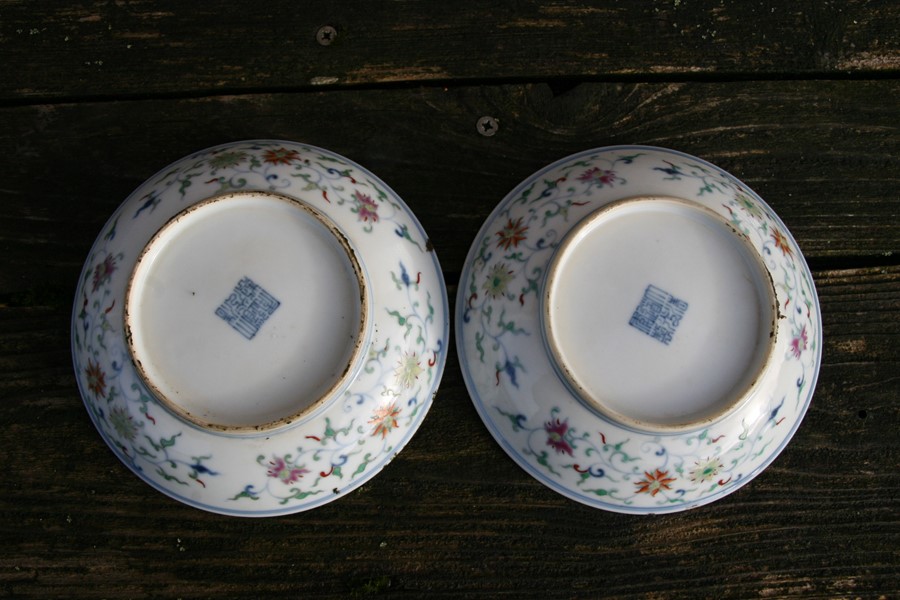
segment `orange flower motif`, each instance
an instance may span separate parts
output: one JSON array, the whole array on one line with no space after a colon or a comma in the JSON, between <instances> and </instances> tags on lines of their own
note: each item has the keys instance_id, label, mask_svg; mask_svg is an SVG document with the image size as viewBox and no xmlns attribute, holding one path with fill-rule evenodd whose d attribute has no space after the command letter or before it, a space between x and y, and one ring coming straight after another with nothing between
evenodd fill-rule
<instances>
[{"instance_id":1,"label":"orange flower motif","mask_svg":"<svg viewBox=\"0 0 900 600\"><path fill-rule=\"evenodd\" d=\"M644 472L645 479L635 483L638 487L637 493L649 493L652 497L662 490L671 490L670 484L675 482L676 478L668 477L668 471L662 471L656 468L655 473Z\"/></svg>"},{"instance_id":2,"label":"orange flower motif","mask_svg":"<svg viewBox=\"0 0 900 600\"><path fill-rule=\"evenodd\" d=\"M396 406L396 402L392 404L380 407L375 412L375 413L368 423L375 424L371 436L381 435L383 439L395 428L399 425L396 417L400 414L401 409Z\"/></svg>"},{"instance_id":3,"label":"orange flower motif","mask_svg":"<svg viewBox=\"0 0 900 600\"><path fill-rule=\"evenodd\" d=\"M510 247L517 247L519 242L523 241L527 238L525 234L528 230L528 226L522 226L522 218L521 217L514 223L510 218L502 230L497 232L498 239L497 246L509 251Z\"/></svg>"},{"instance_id":4,"label":"orange flower motif","mask_svg":"<svg viewBox=\"0 0 900 600\"><path fill-rule=\"evenodd\" d=\"M277 149L270 149L265 151L263 157L264 161L271 164L289 164L294 160L299 159L299 153L295 150L289 150L285 148L279 148Z\"/></svg>"},{"instance_id":5,"label":"orange flower motif","mask_svg":"<svg viewBox=\"0 0 900 600\"><path fill-rule=\"evenodd\" d=\"M792 257L792 250L788 244L787 238L777 229L773 229L772 237L774 238L775 246L781 250L784 256L788 256Z\"/></svg>"},{"instance_id":6,"label":"orange flower motif","mask_svg":"<svg viewBox=\"0 0 900 600\"><path fill-rule=\"evenodd\" d=\"M88 389L94 393L96 397L101 397L105 396L106 385L104 372L98 364L94 363L92 359L89 359L88 364L86 368L87 382Z\"/></svg>"}]
</instances>

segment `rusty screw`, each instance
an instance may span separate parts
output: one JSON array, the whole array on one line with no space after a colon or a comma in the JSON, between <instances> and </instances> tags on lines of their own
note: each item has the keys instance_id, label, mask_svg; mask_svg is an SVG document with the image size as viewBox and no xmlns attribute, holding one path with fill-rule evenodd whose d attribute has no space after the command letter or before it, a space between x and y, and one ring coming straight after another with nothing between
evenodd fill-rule
<instances>
[{"instance_id":1,"label":"rusty screw","mask_svg":"<svg viewBox=\"0 0 900 600\"><path fill-rule=\"evenodd\" d=\"M496 134L499 128L499 124L498 120L490 116L485 116L478 119L476 126L479 133L486 137L490 137Z\"/></svg>"},{"instance_id":2,"label":"rusty screw","mask_svg":"<svg viewBox=\"0 0 900 600\"><path fill-rule=\"evenodd\" d=\"M316 34L316 39L319 44L323 46L328 46L332 44L337 36L337 30L332 26L326 25L319 28Z\"/></svg>"}]
</instances>

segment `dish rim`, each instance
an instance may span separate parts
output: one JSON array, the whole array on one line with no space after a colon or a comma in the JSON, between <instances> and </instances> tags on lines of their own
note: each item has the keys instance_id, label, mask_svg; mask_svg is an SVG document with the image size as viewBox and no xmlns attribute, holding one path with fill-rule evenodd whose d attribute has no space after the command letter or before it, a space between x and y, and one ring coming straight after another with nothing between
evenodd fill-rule
<instances>
[{"instance_id":1,"label":"dish rim","mask_svg":"<svg viewBox=\"0 0 900 600\"><path fill-rule=\"evenodd\" d=\"M146 485L180 503L215 514L243 517L268 517L294 514L322 506L343 497L376 477L408 444L420 428L432 406L446 370L451 317L447 287L436 251L430 245L430 240L417 216L398 193L377 175L354 160L337 152L313 144L276 138L248 138L212 145L178 157L143 180L117 205L99 230L86 255L76 283L69 323L70 352L76 383L81 400L97 433L118 459ZM377 183L399 208L425 244L422 254L429 257L434 276L436 294L430 297L437 302L444 319L434 321L441 337L442 346L436 354L432 381L422 395L421 406L416 419L381 457L356 478L342 482L335 492L313 497L309 501L272 509L233 509L195 499L188 494L180 494L145 474L106 432L89 404L89 392L78 368L78 352L75 336L80 305L80 295L85 293L87 277L92 269L91 259L101 246L104 234L113 228L125 209L146 186L189 161L216 151L258 145L266 145L299 148L338 159ZM199 427L194 423L173 413L154 396L152 401L184 427L183 431L200 437L207 436L219 440L230 440L234 443L249 439L263 443L297 434L302 426L319 416L339 398L321 402L297 421L281 428L252 435L237 435ZM367 259L355 243L352 235L335 223L338 230L349 241L359 260L362 275L371 281L367 274ZM139 244L138 256L144 251L151 239L162 229L158 228ZM202 203L216 195L210 194L185 205L182 209ZM251 186L238 191L270 193L264 189ZM379 307L373 297L370 324L374 325L374 314ZM361 374L362 369L357 369L347 384L352 385ZM305 205L305 201L282 191L281 195ZM128 262L129 279L138 261ZM118 335L125 342L124 325ZM318 209L332 221L328 212Z\"/></svg>"},{"instance_id":2,"label":"dish rim","mask_svg":"<svg viewBox=\"0 0 900 600\"><path fill-rule=\"evenodd\" d=\"M736 176L702 158L678 150L652 145L624 144L590 148L567 155L533 172L511 189L492 210L479 229L467 253L459 281L454 312L454 338L459 362L466 388L479 416L495 440L518 466L544 486L570 499L593 508L628 514L665 514L679 512L703 506L730 495L751 481L772 464L792 440L809 409L817 384L822 362L822 322L821 305L810 268L796 241L778 214L749 186ZM815 306L815 324L818 337L813 361L814 368L810 378L805 398L787 433L775 448L766 452L765 458L736 482L690 502L658 507L631 506L595 500L549 477L532 462L522 456L522 452L497 426L486 405L471 373L464 335L467 285L472 273L478 243L491 233L501 220L500 216L523 191L549 173L573 161L596 154L629 151L642 151L672 156L697 163L734 181L757 202L768 210L768 215L799 250L795 258L809 277L808 282ZM594 419L608 428L620 428L622 432L631 433L637 431L620 423L601 417L594 411ZM581 220L572 222L558 241L558 249L570 231L576 228ZM667 434L642 431L638 433L665 439L682 433ZM723 422L737 415L739 411L732 411L710 424ZM655 194L633 193L623 195L612 202L636 196L651 196ZM579 399L571 396L559 402L581 404ZM548 265L556 254L556 247L547 260ZM762 260L766 273L770 275L768 265ZM542 286L546 283L547 272L542 277ZM549 355L545 357L552 366L553 358ZM589 218L593 210L581 218ZM776 298L776 314L780 311ZM770 360L780 361L777 357L772 356ZM594 209L602 210L604 203Z\"/></svg>"}]
</instances>

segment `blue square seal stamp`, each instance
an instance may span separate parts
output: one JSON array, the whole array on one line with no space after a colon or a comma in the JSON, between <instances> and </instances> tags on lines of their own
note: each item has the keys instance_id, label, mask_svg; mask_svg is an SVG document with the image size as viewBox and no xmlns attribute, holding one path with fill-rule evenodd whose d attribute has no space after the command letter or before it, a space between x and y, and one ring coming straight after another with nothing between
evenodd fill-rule
<instances>
[{"instance_id":1,"label":"blue square seal stamp","mask_svg":"<svg viewBox=\"0 0 900 600\"><path fill-rule=\"evenodd\" d=\"M688 307L688 303L653 285L648 285L640 302L631 317L628 324L664 344L669 344Z\"/></svg>"},{"instance_id":2,"label":"blue square seal stamp","mask_svg":"<svg viewBox=\"0 0 900 600\"><path fill-rule=\"evenodd\" d=\"M215 314L224 320L248 340L252 339L264 323L279 306L280 302L265 290L245 275L237 284L226 300L216 309Z\"/></svg>"}]
</instances>

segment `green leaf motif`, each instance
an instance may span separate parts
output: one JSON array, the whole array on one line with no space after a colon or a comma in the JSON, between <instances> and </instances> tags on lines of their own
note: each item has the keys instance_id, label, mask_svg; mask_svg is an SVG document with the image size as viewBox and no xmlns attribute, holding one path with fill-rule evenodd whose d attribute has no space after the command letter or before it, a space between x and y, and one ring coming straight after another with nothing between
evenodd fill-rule
<instances>
[{"instance_id":1,"label":"green leaf motif","mask_svg":"<svg viewBox=\"0 0 900 600\"><path fill-rule=\"evenodd\" d=\"M156 472L158 474L168 481L173 481L185 486L189 485L187 482L179 479L173 475L168 474L162 467L157 467Z\"/></svg>"},{"instance_id":2,"label":"green leaf motif","mask_svg":"<svg viewBox=\"0 0 900 600\"><path fill-rule=\"evenodd\" d=\"M355 472L351 476L351 480L357 475L363 473L366 469L368 465L373 459L371 453L366 453L363 460L357 468Z\"/></svg>"},{"instance_id":3,"label":"green leaf motif","mask_svg":"<svg viewBox=\"0 0 900 600\"><path fill-rule=\"evenodd\" d=\"M549 471L555 475L560 476L560 475L550 464L548 459L549 455L547 451L543 451L535 455L538 463L545 467Z\"/></svg>"},{"instance_id":4,"label":"green leaf motif","mask_svg":"<svg viewBox=\"0 0 900 600\"><path fill-rule=\"evenodd\" d=\"M283 505L287 504L290 500L301 500L313 495L316 495L322 493L322 490L310 491L303 491L296 488L291 489L292 494L281 499L279 504Z\"/></svg>"},{"instance_id":5,"label":"green leaf motif","mask_svg":"<svg viewBox=\"0 0 900 600\"><path fill-rule=\"evenodd\" d=\"M259 494L253 490L253 486L249 485L245 487L246 488L234 496L230 498L231 501L235 501L244 498L249 499L255 501L259 500Z\"/></svg>"}]
</instances>

